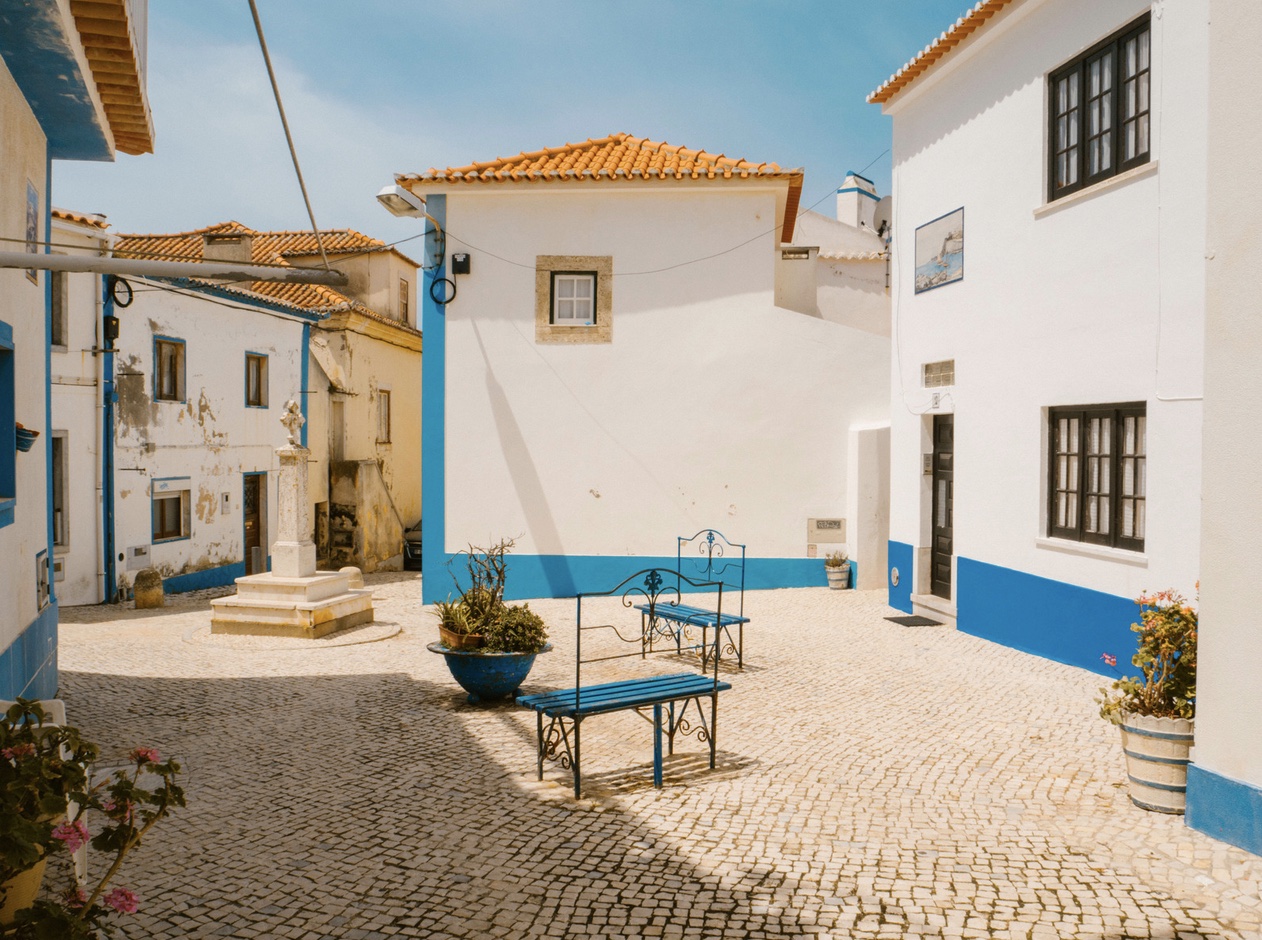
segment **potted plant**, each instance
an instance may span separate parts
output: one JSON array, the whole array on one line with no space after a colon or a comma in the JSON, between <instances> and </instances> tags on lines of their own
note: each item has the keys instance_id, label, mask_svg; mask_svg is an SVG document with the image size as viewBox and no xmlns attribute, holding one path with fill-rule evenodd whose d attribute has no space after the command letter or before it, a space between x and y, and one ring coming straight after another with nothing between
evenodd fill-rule
<instances>
[{"instance_id":1,"label":"potted plant","mask_svg":"<svg viewBox=\"0 0 1262 940\"><path fill-rule=\"evenodd\" d=\"M1138 649L1131 663L1141 671L1138 677L1122 676L1109 689L1102 689L1100 716L1120 727L1132 802L1144 809L1177 814L1184 813L1186 798L1186 776L1194 730L1198 614L1182 595L1172 589L1137 598L1141 620L1130 627L1139 637ZM1101 658L1110 666L1116 666L1116 657L1106 652Z\"/></svg>"},{"instance_id":2,"label":"potted plant","mask_svg":"<svg viewBox=\"0 0 1262 940\"><path fill-rule=\"evenodd\" d=\"M427 646L431 651L443 655L451 674L467 693L470 704L503 698L516 692L530 671L537 654L551 650L544 621L526 605L506 605L503 600L507 569L505 557L513 546L513 539L503 539L487 548L469 547L465 557L470 584L455 601L438 602L435 606L439 619L440 640Z\"/></svg>"},{"instance_id":3,"label":"potted plant","mask_svg":"<svg viewBox=\"0 0 1262 940\"><path fill-rule=\"evenodd\" d=\"M115 914L136 912L139 899L123 886L106 891L128 854L139 845L142 837L174 807L185 805L183 792L174 779L181 769L175 760L161 762L156 749L138 747L129 754L129 765L89 787L90 765L100 752L96 745L83 741L75 728L51 724L41 703L19 698L0 719L0 868L4 894L0 933L18 940L95 940L112 931L109 921ZM49 852L59 847L72 854L88 842L109 859L104 874L90 891L77 884L53 899L35 899ZM89 832L86 815L89 808L107 821L95 837Z\"/></svg>"},{"instance_id":4,"label":"potted plant","mask_svg":"<svg viewBox=\"0 0 1262 940\"><path fill-rule=\"evenodd\" d=\"M850 564L846 552L839 550L825 555L825 571L830 589L839 590L848 589L850 581Z\"/></svg>"},{"instance_id":5,"label":"potted plant","mask_svg":"<svg viewBox=\"0 0 1262 940\"><path fill-rule=\"evenodd\" d=\"M27 429L19 421L15 426L16 434L16 446L18 451L27 452L31 450L40 433L39 431Z\"/></svg>"}]
</instances>

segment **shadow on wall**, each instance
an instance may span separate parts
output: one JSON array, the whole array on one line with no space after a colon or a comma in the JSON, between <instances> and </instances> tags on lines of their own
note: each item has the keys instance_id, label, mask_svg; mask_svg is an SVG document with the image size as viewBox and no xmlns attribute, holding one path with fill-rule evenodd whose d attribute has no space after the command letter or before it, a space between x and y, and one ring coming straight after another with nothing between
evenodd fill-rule
<instances>
[{"instance_id":1,"label":"shadow on wall","mask_svg":"<svg viewBox=\"0 0 1262 940\"><path fill-rule=\"evenodd\" d=\"M157 829L127 863L126 882L144 899L140 912L128 918L133 935L174 940L222 924L240 938L275 937L298 922L328 938L357 937L389 925L411 936L489 936L498 925L512 925L512 936L569 936L600 923L602 936L637 936L631 916L706 927L715 936L714 918L739 921L751 936L804 936L804 925L779 899L799 888L792 875L755 861L731 879L691 864L653 829L606 802L598 813L590 805L531 791L513 778L533 781L534 728L529 716L512 707L468 709L460 692L395 673L333 677L296 676L231 679L177 679L65 673L65 699L89 738L113 746L103 759L125 761L126 748L142 743L183 760L189 806ZM593 783L614 794L635 786L634 778L610 769ZM677 770L689 776L686 754Z\"/></svg>"}]
</instances>

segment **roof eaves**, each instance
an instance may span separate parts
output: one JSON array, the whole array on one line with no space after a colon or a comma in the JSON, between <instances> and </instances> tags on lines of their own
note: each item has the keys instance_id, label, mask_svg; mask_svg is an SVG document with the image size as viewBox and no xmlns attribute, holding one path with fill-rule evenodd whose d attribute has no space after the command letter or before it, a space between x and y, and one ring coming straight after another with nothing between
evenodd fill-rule
<instances>
[{"instance_id":1,"label":"roof eaves","mask_svg":"<svg viewBox=\"0 0 1262 940\"><path fill-rule=\"evenodd\" d=\"M866 98L869 104L885 104L958 46L968 37L981 28L997 13L1017 0L980 0L928 46L909 61Z\"/></svg>"}]
</instances>

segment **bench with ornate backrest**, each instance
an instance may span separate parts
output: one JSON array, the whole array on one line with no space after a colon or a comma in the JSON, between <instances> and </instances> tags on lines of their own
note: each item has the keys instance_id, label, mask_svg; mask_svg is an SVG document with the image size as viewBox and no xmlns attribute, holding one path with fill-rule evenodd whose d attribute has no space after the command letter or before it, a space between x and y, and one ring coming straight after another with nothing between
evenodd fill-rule
<instances>
[{"instance_id":1,"label":"bench with ornate backrest","mask_svg":"<svg viewBox=\"0 0 1262 940\"><path fill-rule=\"evenodd\" d=\"M707 667L708 652L712 646L707 640L711 629L715 631L717 649L721 637L723 653L735 655L738 668L743 669L743 626L750 621L743 613L746 544L731 543L722 533L712 529L704 529L689 537L677 537L677 569L671 574L682 588L682 581L721 582L729 592L736 593L738 600L736 613L682 604L667 606L651 612L646 604L636 606L642 613L642 643L645 652L655 652L655 642L664 640L675 645L677 653L687 648L696 648L701 652L703 670ZM691 641L698 628L701 634L700 645L694 645Z\"/></svg>"},{"instance_id":2,"label":"bench with ornate backrest","mask_svg":"<svg viewBox=\"0 0 1262 940\"><path fill-rule=\"evenodd\" d=\"M713 669L707 674L679 673L584 684L584 666L647 654L642 635L624 636L613 623L591 623L592 601L599 598L616 598L629 609L641 598L650 618L678 608L683 584L693 589L717 591L717 610L722 611L723 582L694 580L668 569L651 568L635 573L608 591L577 594L576 671L574 688L517 697L517 703L537 711L537 771L542 781L545 760L555 760L572 771L576 798L581 796L581 722L594 715L633 710L651 723L654 730L654 787L662 787L663 732L667 740L668 753L673 754L676 734L693 735L710 746L709 765L715 767L718 694L732 687L718 678L720 647L717 631L713 650L697 651ZM610 652L610 633L616 640L638 647L628 652ZM584 601L588 607L588 623L584 623ZM683 651L681 644L668 652Z\"/></svg>"}]
</instances>

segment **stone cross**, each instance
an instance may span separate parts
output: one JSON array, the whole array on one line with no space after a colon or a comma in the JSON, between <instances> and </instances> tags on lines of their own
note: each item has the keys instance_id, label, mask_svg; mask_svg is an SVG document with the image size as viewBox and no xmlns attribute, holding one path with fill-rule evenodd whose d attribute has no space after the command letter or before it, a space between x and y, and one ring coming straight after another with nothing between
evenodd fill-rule
<instances>
[{"instance_id":1,"label":"stone cross","mask_svg":"<svg viewBox=\"0 0 1262 940\"><path fill-rule=\"evenodd\" d=\"M290 399L286 404L280 421L288 430L288 444L295 446L300 446L300 430L307 421L301 413L300 406L296 400Z\"/></svg>"}]
</instances>

